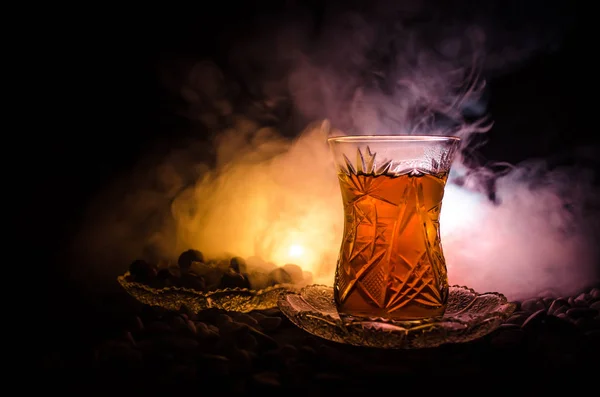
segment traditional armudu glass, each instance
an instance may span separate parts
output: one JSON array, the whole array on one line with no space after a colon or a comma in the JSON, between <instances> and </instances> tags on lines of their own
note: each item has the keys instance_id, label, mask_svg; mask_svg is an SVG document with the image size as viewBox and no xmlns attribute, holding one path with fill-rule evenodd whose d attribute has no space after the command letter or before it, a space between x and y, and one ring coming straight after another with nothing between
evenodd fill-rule
<instances>
[{"instance_id":1,"label":"traditional armudu glass","mask_svg":"<svg viewBox=\"0 0 600 397\"><path fill-rule=\"evenodd\" d=\"M397 320L414 320L442 316L446 308L449 289L447 271L440 234L440 216L445 188L451 166L460 144L460 138L449 136L339 136L328 139L340 186L344 213L344 231L334 279L334 299L340 314L358 317L378 317Z\"/></svg>"}]
</instances>

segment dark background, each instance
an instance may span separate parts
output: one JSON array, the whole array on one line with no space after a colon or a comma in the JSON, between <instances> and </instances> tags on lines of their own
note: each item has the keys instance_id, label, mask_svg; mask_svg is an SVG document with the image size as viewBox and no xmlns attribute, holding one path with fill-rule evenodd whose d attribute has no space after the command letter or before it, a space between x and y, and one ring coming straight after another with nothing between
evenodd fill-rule
<instances>
[{"instance_id":1,"label":"dark background","mask_svg":"<svg viewBox=\"0 0 600 397\"><path fill-rule=\"evenodd\" d=\"M166 92L160 79L161 65L175 57L221 56L227 49L227 42L243 36L249 20L262 13L276 13L285 8L286 2L264 1L259 7L249 2L225 2L182 7L164 5L136 10L104 9L80 11L69 20L57 19L46 37L40 37L40 55L50 64L46 70L39 70L47 87L39 93L44 109L43 128L37 128L36 135L23 144L33 171L23 169L23 178L18 178L18 190L26 193L18 200L24 209L19 212L16 233L25 244L21 251L26 263L36 262L36 276L49 319L69 318L73 310L83 310L88 301L64 277L73 264L64 255L64 248L78 228L86 202L117 175L127 172L144 152L166 148L191 134L186 121L173 112L173 100ZM591 151L581 159L572 155L581 147L598 147L598 134L589 133L593 114L586 110L581 92L590 84L586 69L589 53L580 49L585 39L578 9L570 5L557 6L549 2L502 2L502 14L495 14L506 23L527 23L528 19L554 18L563 13L572 17L558 50L533 55L508 72L489 78L489 112L495 122L494 128L486 135L488 142L481 150L484 156L492 160L515 162L538 156L551 156L564 163L583 162L596 168L595 151ZM305 1L304 5L317 14L332 2ZM466 14L475 2L453 2L463 6Z\"/></svg>"}]
</instances>

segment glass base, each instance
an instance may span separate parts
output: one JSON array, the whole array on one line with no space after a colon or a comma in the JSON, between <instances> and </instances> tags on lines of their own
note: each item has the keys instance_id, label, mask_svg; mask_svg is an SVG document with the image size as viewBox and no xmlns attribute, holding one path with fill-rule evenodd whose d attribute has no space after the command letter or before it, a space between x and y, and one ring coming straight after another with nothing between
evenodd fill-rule
<instances>
[{"instance_id":1,"label":"glass base","mask_svg":"<svg viewBox=\"0 0 600 397\"><path fill-rule=\"evenodd\" d=\"M443 316L416 320L402 321L386 319L381 317L359 317L339 314L334 302L332 286L312 285L303 288L300 292L288 291L281 293L278 302L279 308L295 325L316 336L336 342L360 346L396 349L408 349L436 347L448 343L464 343L481 337L495 330L514 312L516 305L510 302L500 293L479 293L467 287L459 286L450 287L447 307Z\"/></svg>"},{"instance_id":2,"label":"glass base","mask_svg":"<svg viewBox=\"0 0 600 397\"><path fill-rule=\"evenodd\" d=\"M346 306L341 306L337 305L339 317L356 319L361 318L367 319L375 317L385 318L396 321L410 321L421 320L433 317L442 318L445 312L446 306L441 306L433 310L429 308L424 309L412 307L407 310L399 310L389 314L386 309L354 310L350 309Z\"/></svg>"}]
</instances>

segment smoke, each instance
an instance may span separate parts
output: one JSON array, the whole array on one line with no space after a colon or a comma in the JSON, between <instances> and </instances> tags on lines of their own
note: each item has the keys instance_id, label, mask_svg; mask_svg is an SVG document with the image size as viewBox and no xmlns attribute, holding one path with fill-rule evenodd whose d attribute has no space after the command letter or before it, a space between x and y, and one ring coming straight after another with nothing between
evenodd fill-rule
<instances>
[{"instance_id":1,"label":"smoke","mask_svg":"<svg viewBox=\"0 0 600 397\"><path fill-rule=\"evenodd\" d=\"M554 295L566 295L575 293L597 280L598 251L594 236L597 232L597 209L589 206L597 202L597 193L591 193L592 182L590 174L574 169L548 169L546 160L535 160L516 165L504 174L495 178L495 204L486 196L453 183L449 184L446 191L441 222L443 244L451 282L474 287L479 290L500 291L510 298L522 299L544 292L550 292Z\"/></svg>"},{"instance_id":2,"label":"smoke","mask_svg":"<svg viewBox=\"0 0 600 397\"><path fill-rule=\"evenodd\" d=\"M493 126L486 112L486 77L518 64L546 47L547 33L540 28L520 43L513 28L510 35L484 17L473 15L469 20L459 19L451 7L432 14L429 2L393 5L378 1L368 10L325 8L317 16L300 7L274 19L263 19L226 51L227 62L220 64L209 58L184 64L185 74L171 64L165 68L164 81L174 95L184 101L180 111L199 135L158 160L151 157L92 203L81 235L74 244L81 266L72 273L79 280L98 284L123 272L132 259L174 260L180 252L193 246L209 257L241 256L280 265L294 262L313 274L313 281L331 285L342 232L343 216L338 184L325 139L336 134L438 134L461 136L463 148L453 167L442 209L442 238L451 284L464 284L481 291L499 291L513 299L525 298L551 288L556 294L572 294L596 280L597 252L588 204L596 198L592 178L580 169L550 167L545 158L498 168L477 161L477 151L486 132ZM508 38L512 46L500 45Z\"/></svg>"}]
</instances>

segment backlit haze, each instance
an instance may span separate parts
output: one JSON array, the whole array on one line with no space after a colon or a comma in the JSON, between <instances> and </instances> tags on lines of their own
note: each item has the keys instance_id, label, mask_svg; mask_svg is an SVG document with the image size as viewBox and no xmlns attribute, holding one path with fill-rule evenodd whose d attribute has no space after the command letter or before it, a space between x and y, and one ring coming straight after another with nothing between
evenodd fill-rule
<instances>
[{"instance_id":1,"label":"backlit haze","mask_svg":"<svg viewBox=\"0 0 600 397\"><path fill-rule=\"evenodd\" d=\"M254 266L263 261L278 265L294 262L313 274L313 282L331 285L342 234L343 216L340 192L326 137L342 134L423 134L456 135L462 138L462 151L456 160L446 189L441 218L442 242L447 263L450 284L466 285L479 291L499 291L511 299L522 299L550 289L557 295L575 293L596 280L597 248L593 237L596 227L588 205L597 202L591 174L585 169L551 168L543 157L516 164L491 164L478 160L477 151L494 124L493 115L487 113L486 77L506 73L537 52L560 45L560 28L554 23L505 32L487 17L456 18L450 11L419 20L427 2L410 6L377 2L366 12L332 10L323 14L316 39L312 15L300 7L276 18L259 18L246 36L228 49L226 66L210 58L165 63L163 70L164 84L183 104L177 110L198 133L198 139L181 143L165 157L150 157L91 203L89 215L75 246L84 266L72 275L83 282L92 279L114 280L136 258L175 260L184 249L197 248L209 257L243 256Z\"/></svg>"}]
</instances>

